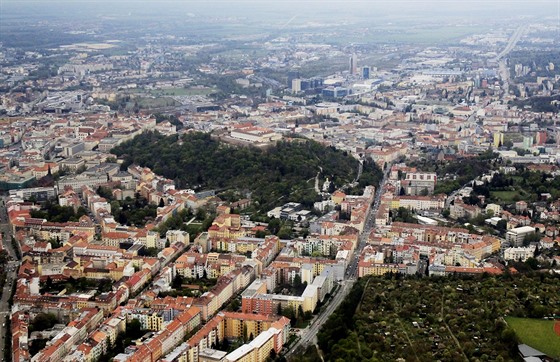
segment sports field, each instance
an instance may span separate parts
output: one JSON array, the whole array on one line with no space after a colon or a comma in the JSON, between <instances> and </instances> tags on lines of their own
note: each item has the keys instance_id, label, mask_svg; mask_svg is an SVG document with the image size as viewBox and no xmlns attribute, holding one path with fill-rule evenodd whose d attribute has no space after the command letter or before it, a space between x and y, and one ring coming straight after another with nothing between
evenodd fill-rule
<instances>
[{"instance_id":1,"label":"sports field","mask_svg":"<svg viewBox=\"0 0 560 362\"><path fill-rule=\"evenodd\" d=\"M522 342L552 357L560 358L560 338L559 331L560 322L552 320L533 319L525 318L507 317L506 321L513 329Z\"/></svg>"}]
</instances>

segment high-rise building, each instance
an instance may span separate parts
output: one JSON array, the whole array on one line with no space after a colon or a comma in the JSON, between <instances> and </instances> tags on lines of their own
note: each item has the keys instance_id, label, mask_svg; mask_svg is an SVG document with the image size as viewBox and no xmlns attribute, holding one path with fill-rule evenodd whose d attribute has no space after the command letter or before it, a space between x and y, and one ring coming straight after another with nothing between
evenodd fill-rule
<instances>
[{"instance_id":1,"label":"high-rise building","mask_svg":"<svg viewBox=\"0 0 560 362\"><path fill-rule=\"evenodd\" d=\"M481 79L479 75L476 75L473 81L474 81L474 87L476 88L480 88L481 86Z\"/></svg>"},{"instance_id":2,"label":"high-rise building","mask_svg":"<svg viewBox=\"0 0 560 362\"><path fill-rule=\"evenodd\" d=\"M533 145L534 141L533 136L523 136L523 147L525 150L529 150Z\"/></svg>"},{"instance_id":3,"label":"high-rise building","mask_svg":"<svg viewBox=\"0 0 560 362\"><path fill-rule=\"evenodd\" d=\"M538 145L543 145L546 143L548 136L546 131L538 131L535 136L535 143Z\"/></svg>"},{"instance_id":4,"label":"high-rise building","mask_svg":"<svg viewBox=\"0 0 560 362\"><path fill-rule=\"evenodd\" d=\"M290 89L292 86L292 81L295 79L300 78L299 71L297 70L293 70L288 72L288 80L287 85Z\"/></svg>"},{"instance_id":5,"label":"high-rise building","mask_svg":"<svg viewBox=\"0 0 560 362\"><path fill-rule=\"evenodd\" d=\"M357 74L357 59L356 54L354 54L350 57L349 66L349 70L351 75Z\"/></svg>"},{"instance_id":6,"label":"high-rise building","mask_svg":"<svg viewBox=\"0 0 560 362\"><path fill-rule=\"evenodd\" d=\"M292 93L298 93L302 91L302 86L301 88L302 83L301 79L297 78L295 79L293 79L291 85L291 89Z\"/></svg>"},{"instance_id":7,"label":"high-rise building","mask_svg":"<svg viewBox=\"0 0 560 362\"><path fill-rule=\"evenodd\" d=\"M362 78L365 79L369 79L370 75L370 68L369 66L366 66L362 67Z\"/></svg>"},{"instance_id":8,"label":"high-rise building","mask_svg":"<svg viewBox=\"0 0 560 362\"><path fill-rule=\"evenodd\" d=\"M306 91L315 90L319 88L322 88L323 84L323 79L319 77L312 78L306 78L308 79L296 78L292 79L290 86L290 90L294 93L304 92Z\"/></svg>"}]
</instances>

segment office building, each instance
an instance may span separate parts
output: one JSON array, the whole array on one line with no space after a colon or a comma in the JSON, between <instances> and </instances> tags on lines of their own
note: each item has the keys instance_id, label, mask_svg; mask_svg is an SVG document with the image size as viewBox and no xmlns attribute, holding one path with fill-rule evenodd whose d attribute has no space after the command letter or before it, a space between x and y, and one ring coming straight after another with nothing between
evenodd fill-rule
<instances>
[{"instance_id":1,"label":"office building","mask_svg":"<svg viewBox=\"0 0 560 362\"><path fill-rule=\"evenodd\" d=\"M357 74L357 58L355 54L354 54L350 57L349 66L349 70L350 74L354 75Z\"/></svg>"},{"instance_id":2,"label":"office building","mask_svg":"<svg viewBox=\"0 0 560 362\"><path fill-rule=\"evenodd\" d=\"M365 80L370 78L370 68L369 66L365 66L363 67L362 68L362 78Z\"/></svg>"}]
</instances>

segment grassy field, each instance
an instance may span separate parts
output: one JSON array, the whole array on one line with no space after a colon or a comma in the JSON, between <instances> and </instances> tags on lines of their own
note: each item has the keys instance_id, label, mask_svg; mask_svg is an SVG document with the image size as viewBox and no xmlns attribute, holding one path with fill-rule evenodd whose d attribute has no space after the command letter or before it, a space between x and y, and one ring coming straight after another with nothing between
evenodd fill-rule
<instances>
[{"instance_id":1,"label":"grassy field","mask_svg":"<svg viewBox=\"0 0 560 362\"><path fill-rule=\"evenodd\" d=\"M156 89L147 90L143 89L136 89L131 91L132 94L140 95L145 94L151 96L159 97L180 96L210 95L217 90L210 88L189 88L173 87L168 88Z\"/></svg>"},{"instance_id":2,"label":"grassy field","mask_svg":"<svg viewBox=\"0 0 560 362\"><path fill-rule=\"evenodd\" d=\"M498 199L506 203L510 203L514 202L514 199L516 195L519 199L516 201L523 200L523 195L520 195L518 191L492 191L490 192L492 199Z\"/></svg>"},{"instance_id":3,"label":"grassy field","mask_svg":"<svg viewBox=\"0 0 560 362\"><path fill-rule=\"evenodd\" d=\"M341 34L334 39L324 39L330 43L347 43L351 42L374 43L394 43L417 44L452 44L457 43L460 39L473 34L483 32L485 28L474 26L430 26L411 29L408 27L394 26L389 28L383 27L372 28L369 32Z\"/></svg>"},{"instance_id":4,"label":"grassy field","mask_svg":"<svg viewBox=\"0 0 560 362\"><path fill-rule=\"evenodd\" d=\"M447 43L457 41L466 36L479 31L479 29L472 27L454 27L448 26L446 27L422 28L411 30L402 29L402 31L397 31L389 33L381 33L374 37L377 39L386 42L411 43L415 44L420 43Z\"/></svg>"},{"instance_id":5,"label":"grassy field","mask_svg":"<svg viewBox=\"0 0 560 362\"><path fill-rule=\"evenodd\" d=\"M176 101L170 98L166 97L162 97L160 98L139 98L137 102L138 102L138 105L142 108L151 108L166 107L178 105Z\"/></svg>"},{"instance_id":6,"label":"grassy field","mask_svg":"<svg viewBox=\"0 0 560 362\"><path fill-rule=\"evenodd\" d=\"M507 317L506 320L508 324L512 327L522 342L552 357L560 358L560 337L553 330L555 321L535 319L523 318Z\"/></svg>"},{"instance_id":7,"label":"grassy field","mask_svg":"<svg viewBox=\"0 0 560 362\"><path fill-rule=\"evenodd\" d=\"M181 96L204 95L209 95L216 90L209 88L163 88L161 89L149 90L149 94L156 96Z\"/></svg>"}]
</instances>

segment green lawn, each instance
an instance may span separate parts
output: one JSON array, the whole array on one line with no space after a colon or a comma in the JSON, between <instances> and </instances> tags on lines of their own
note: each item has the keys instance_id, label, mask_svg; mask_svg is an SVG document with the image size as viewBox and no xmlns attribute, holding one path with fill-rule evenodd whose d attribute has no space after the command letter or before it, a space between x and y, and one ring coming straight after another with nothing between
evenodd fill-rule
<instances>
[{"instance_id":1,"label":"green lawn","mask_svg":"<svg viewBox=\"0 0 560 362\"><path fill-rule=\"evenodd\" d=\"M516 195L518 196L518 200L523 200L523 196L521 195L516 191L491 191L490 194L491 194L491 198L495 200L499 200L506 203L510 203L514 202L514 199Z\"/></svg>"},{"instance_id":2,"label":"green lawn","mask_svg":"<svg viewBox=\"0 0 560 362\"><path fill-rule=\"evenodd\" d=\"M366 32L338 32L336 37L317 36L315 39L319 42L325 42L331 44L346 44L354 42L367 43L386 43L425 44L456 44L461 39L469 35L480 32L480 28L465 26L445 26L423 27L411 29L408 27L394 26L389 28L383 27L372 28Z\"/></svg>"},{"instance_id":3,"label":"green lawn","mask_svg":"<svg viewBox=\"0 0 560 362\"><path fill-rule=\"evenodd\" d=\"M537 319L507 317L506 320L508 324L512 327L522 342L552 357L560 358L560 337L554 331L554 321Z\"/></svg>"},{"instance_id":4,"label":"green lawn","mask_svg":"<svg viewBox=\"0 0 560 362\"><path fill-rule=\"evenodd\" d=\"M205 95L209 95L216 90L209 88L163 88L161 89L149 90L149 94L156 96L182 96Z\"/></svg>"},{"instance_id":5,"label":"green lawn","mask_svg":"<svg viewBox=\"0 0 560 362\"><path fill-rule=\"evenodd\" d=\"M137 101L140 107L143 108L151 108L168 107L177 105L177 102L171 98L167 97L161 97L159 98L139 98Z\"/></svg>"},{"instance_id":6,"label":"green lawn","mask_svg":"<svg viewBox=\"0 0 560 362\"><path fill-rule=\"evenodd\" d=\"M181 96L209 95L215 92L217 90L210 88L189 88L173 87L169 87L171 88L153 89L148 90L144 89L135 89L130 91L130 93L138 95L146 95L158 97Z\"/></svg>"}]
</instances>

